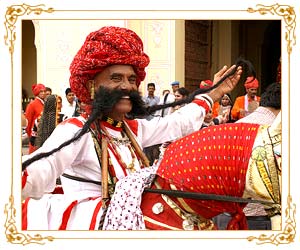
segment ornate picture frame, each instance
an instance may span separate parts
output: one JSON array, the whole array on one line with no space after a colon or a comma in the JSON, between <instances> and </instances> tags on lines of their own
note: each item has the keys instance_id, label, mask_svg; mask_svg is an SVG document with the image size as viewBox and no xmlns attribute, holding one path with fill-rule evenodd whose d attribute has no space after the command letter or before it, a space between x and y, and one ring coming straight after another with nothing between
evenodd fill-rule
<instances>
[{"instance_id":1,"label":"ornate picture frame","mask_svg":"<svg viewBox=\"0 0 300 250\"><path fill-rule=\"evenodd\" d=\"M195 8L188 5L181 9L181 6L174 10L155 8L155 16L151 9L118 10L105 6L92 5L88 3L84 6L73 8L63 6L56 3L54 7L50 1L46 4L31 5L24 3L17 4L6 3L1 13L4 20L1 35L2 42L1 49L1 61L5 63L5 72L2 68L1 74L5 83L5 87L8 98L6 102L7 107L11 108L11 114L7 116L9 128L5 127L5 167L4 174L1 179L5 179L2 196L5 221L4 222L3 234L7 245L21 246L32 244L49 245L50 249L61 241L73 244L85 244L87 239L100 247L103 239L110 240L118 239L121 243L129 239L139 239L150 240L154 238L163 240L180 239L184 242L188 240L200 240L219 241L221 245L227 239L233 240L233 247L245 242L252 248L257 245L278 245L289 244L293 246L300 239L296 239L296 205L293 197L297 191L294 187L294 165L291 154L292 132L290 128L292 116L291 105L292 100L291 89L295 80L293 74L296 69L294 65L296 54L295 50L296 40L296 14L300 7L276 4L266 5L254 2L250 6L242 3L222 9L213 9L201 4ZM160 232L111 232L89 232L33 231L22 231L20 227L21 215L20 192L21 188L20 180L21 155L19 133L14 133L19 129L20 123L19 112L15 110L21 105L16 97L20 96L20 78L18 74L20 70L20 47L21 32L20 24L23 19L80 19L100 17L113 16L117 13L128 18L133 16L138 19L143 15L153 17L172 16L176 18L195 17L201 13L202 16L217 15L225 19L235 15L249 18L264 19L278 19L282 21L282 75L284 84L283 89L283 125L285 129L283 139L283 164L282 217L282 230L265 232L255 231L218 233L218 232Z\"/></svg>"}]
</instances>

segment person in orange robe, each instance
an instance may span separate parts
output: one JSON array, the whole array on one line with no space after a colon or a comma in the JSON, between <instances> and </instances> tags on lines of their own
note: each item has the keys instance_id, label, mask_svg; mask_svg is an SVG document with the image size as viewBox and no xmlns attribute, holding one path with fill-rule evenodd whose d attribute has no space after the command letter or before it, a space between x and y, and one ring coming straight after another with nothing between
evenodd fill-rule
<instances>
[{"instance_id":1,"label":"person in orange robe","mask_svg":"<svg viewBox=\"0 0 300 250\"><path fill-rule=\"evenodd\" d=\"M214 118L215 118L221 115L222 117L226 118L227 122L226 120L227 123L232 122L233 122L231 119L231 111L233 104L230 94L224 94L221 98L219 102L215 102L212 109L213 117Z\"/></svg>"},{"instance_id":2,"label":"person in orange robe","mask_svg":"<svg viewBox=\"0 0 300 250\"><path fill-rule=\"evenodd\" d=\"M247 77L247 78L244 85L246 90L246 95L237 97L231 111L231 115L233 120L238 120L246 116L254 111L259 105L260 98L257 94L258 86L259 88L259 83L257 79L251 76L249 77Z\"/></svg>"},{"instance_id":3,"label":"person in orange robe","mask_svg":"<svg viewBox=\"0 0 300 250\"><path fill-rule=\"evenodd\" d=\"M34 141L36 137L37 133L38 132L33 130L35 123L37 122L43 111L44 104L44 100L46 96L46 89L44 85L39 83L40 84L33 84L32 87L32 91L35 96L35 99L31 102L28 105L25 112L25 115L28 122L26 129L26 132L28 136L29 140L29 148L28 152L29 154L35 151L37 149L34 145ZM36 123L36 127L37 129L37 125Z\"/></svg>"}]
</instances>

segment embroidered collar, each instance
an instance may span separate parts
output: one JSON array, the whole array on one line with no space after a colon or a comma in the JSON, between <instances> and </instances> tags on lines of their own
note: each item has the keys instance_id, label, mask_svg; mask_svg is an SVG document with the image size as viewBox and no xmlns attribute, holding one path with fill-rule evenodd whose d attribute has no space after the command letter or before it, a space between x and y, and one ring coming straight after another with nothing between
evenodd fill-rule
<instances>
[{"instance_id":1,"label":"embroidered collar","mask_svg":"<svg viewBox=\"0 0 300 250\"><path fill-rule=\"evenodd\" d=\"M105 116L100 119L111 126L108 126L114 129L121 129L123 125L123 121L117 121L112 119L112 118Z\"/></svg>"}]
</instances>

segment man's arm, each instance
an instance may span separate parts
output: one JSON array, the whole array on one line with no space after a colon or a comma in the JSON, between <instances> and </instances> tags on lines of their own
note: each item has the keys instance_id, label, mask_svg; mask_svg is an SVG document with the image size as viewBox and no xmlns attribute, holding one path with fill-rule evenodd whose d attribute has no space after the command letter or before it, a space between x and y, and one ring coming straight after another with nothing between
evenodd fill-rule
<instances>
[{"instance_id":1,"label":"man's arm","mask_svg":"<svg viewBox=\"0 0 300 250\"><path fill-rule=\"evenodd\" d=\"M231 115L233 120L238 120L240 117L240 112L244 110L243 108L244 98L243 96L239 96L241 97L237 97L236 101L234 103L233 107L231 111Z\"/></svg>"}]
</instances>

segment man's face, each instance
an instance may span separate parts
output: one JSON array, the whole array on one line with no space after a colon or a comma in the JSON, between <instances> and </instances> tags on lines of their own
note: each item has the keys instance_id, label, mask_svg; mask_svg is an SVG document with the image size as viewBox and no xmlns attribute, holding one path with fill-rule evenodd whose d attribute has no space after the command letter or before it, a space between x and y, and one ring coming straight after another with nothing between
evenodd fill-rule
<instances>
[{"instance_id":1,"label":"man's face","mask_svg":"<svg viewBox=\"0 0 300 250\"><path fill-rule=\"evenodd\" d=\"M46 98L50 95L51 95L51 91L50 90L46 90L45 92Z\"/></svg>"},{"instance_id":2,"label":"man's face","mask_svg":"<svg viewBox=\"0 0 300 250\"><path fill-rule=\"evenodd\" d=\"M155 87L154 86L150 86L146 89L148 90L148 95L153 96L155 91Z\"/></svg>"},{"instance_id":3,"label":"man's face","mask_svg":"<svg viewBox=\"0 0 300 250\"><path fill-rule=\"evenodd\" d=\"M257 88L250 88L246 89L248 97L254 99L255 95L256 97L257 92Z\"/></svg>"},{"instance_id":4,"label":"man's face","mask_svg":"<svg viewBox=\"0 0 300 250\"><path fill-rule=\"evenodd\" d=\"M172 85L173 94L174 92L175 94L175 92L179 87L179 85Z\"/></svg>"},{"instance_id":5,"label":"man's face","mask_svg":"<svg viewBox=\"0 0 300 250\"><path fill-rule=\"evenodd\" d=\"M73 104L74 100L75 100L75 96L74 92L69 92L66 96L68 102L72 104Z\"/></svg>"},{"instance_id":6,"label":"man's face","mask_svg":"<svg viewBox=\"0 0 300 250\"><path fill-rule=\"evenodd\" d=\"M71 104L74 102L75 98L75 94L73 92L69 92L66 96L68 102Z\"/></svg>"},{"instance_id":7,"label":"man's face","mask_svg":"<svg viewBox=\"0 0 300 250\"><path fill-rule=\"evenodd\" d=\"M45 90L41 90L38 95L39 98L43 100L46 98L46 91Z\"/></svg>"},{"instance_id":8,"label":"man's face","mask_svg":"<svg viewBox=\"0 0 300 250\"><path fill-rule=\"evenodd\" d=\"M133 90L137 91L137 76L133 69L131 65L113 65L106 68L94 78L96 91L100 87L98 86L103 86L111 90L121 90L125 92L123 93L128 93ZM126 113L130 112L132 108L132 104L130 100L128 95L126 95L117 102L113 108L112 112L108 115L112 118L118 120L123 120Z\"/></svg>"}]
</instances>

